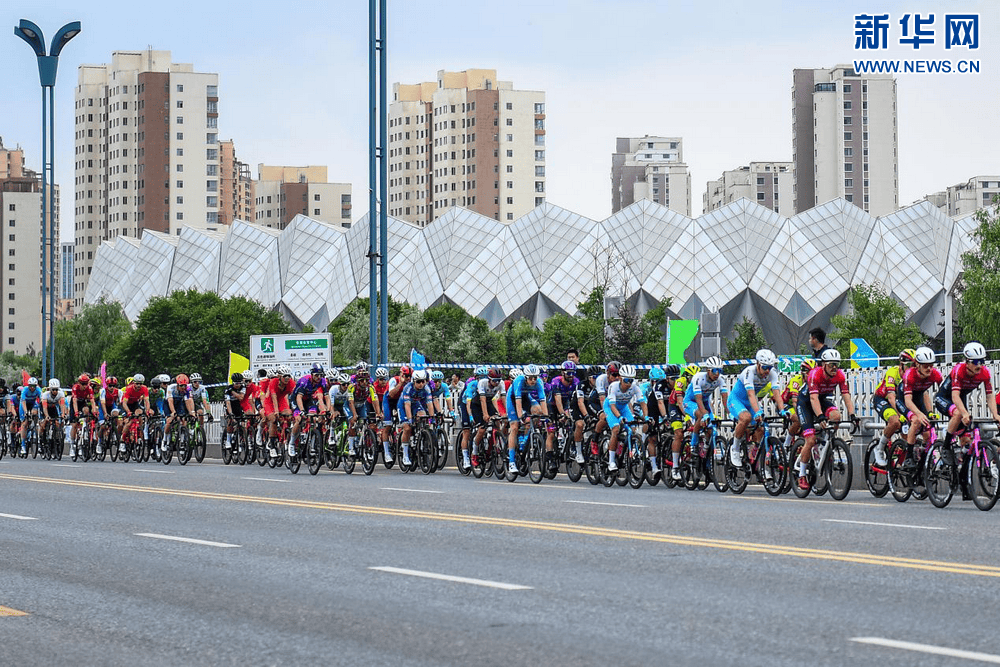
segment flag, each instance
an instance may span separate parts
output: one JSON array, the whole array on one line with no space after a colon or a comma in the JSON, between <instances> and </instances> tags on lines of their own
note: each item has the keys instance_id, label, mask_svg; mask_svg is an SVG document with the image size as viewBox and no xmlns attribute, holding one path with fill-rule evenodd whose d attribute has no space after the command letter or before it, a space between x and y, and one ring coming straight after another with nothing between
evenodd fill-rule
<instances>
[{"instance_id":1,"label":"flag","mask_svg":"<svg viewBox=\"0 0 1000 667\"><path fill-rule=\"evenodd\" d=\"M227 379L231 377L234 373L241 373L244 371L249 370L250 364L249 359L240 355L233 353L230 349L229 356L229 369Z\"/></svg>"},{"instance_id":2,"label":"flag","mask_svg":"<svg viewBox=\"0 0 1000 667\"><path fill-rule=\"evenodd\" d=\"M684 352L691 344L699 330L699 320L667 320L667 358L666 363L681 365L685 364Z\"/></svg>"},{"instance_id":3,"label":"flag","mask_svg":"<svg viewBox=\"0 0 1000 667\"><path fill-rule=\"evenodd\" d=\"M27 385L30 378L29 374L26 370L22 370L22 386L26 386Z\"/></svg>"},{"instance_id":4,"label":"flag","mask_svg":"<svg viewBox=\"0 0 1000 667\"><path fill-rule=\"evenodd\" d=\"M864 338L854 338L850 340L850 350L851 368L873 368L878 366L878 356Z\"/></svg>"},{"instance_id":5,"label":"flag","mask_svg":"<svg viewBox=\"0 0 1000 667\"><path fill-rule=\"evenodd\" d=\"M107 378L106 369L106 361L104 361L100 367L99 374L101 380L101 384L102 388L106 386L106 376Z\"/></svg>"},{"instance_id":6,"label":"flag","mask_svg":"<svg viewBox=\"0 0 1000 667\"><path fill-rule=\"evenodd\" d=\"M418 352L415 348L411 348L410 359L410 363L411 367L415 368L423 368L426 364L426 360L424 355Z\"/></svg>"}]
</instances>

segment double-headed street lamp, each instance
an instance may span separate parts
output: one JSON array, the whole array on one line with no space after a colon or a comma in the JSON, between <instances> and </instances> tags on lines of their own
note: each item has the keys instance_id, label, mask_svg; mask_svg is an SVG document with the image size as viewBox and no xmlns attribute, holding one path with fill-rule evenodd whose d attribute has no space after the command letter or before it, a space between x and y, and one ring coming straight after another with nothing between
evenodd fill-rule
<instances>
[{"instance_id":1,"label":"double-headed street lamp","mask_svg":"<svg viewBox=\"0 0 1000 667\"><path fill-rule=\"evenodd\" d=\"M66 24L54 36L47 56L42 31L35 23L22 19L14 29L14 34L24 40L36 54L42 93L42 224L41 228L42 250L42 280L41 284L42 306L42 327L41 332L42 354L42 378L55 374L54 357L54 330L56 257L55 250L58 231L55 226L54 180L54 92L59 54L64 46L81 31L81 23L77 21Z\"/></svg>"}]
</instances>

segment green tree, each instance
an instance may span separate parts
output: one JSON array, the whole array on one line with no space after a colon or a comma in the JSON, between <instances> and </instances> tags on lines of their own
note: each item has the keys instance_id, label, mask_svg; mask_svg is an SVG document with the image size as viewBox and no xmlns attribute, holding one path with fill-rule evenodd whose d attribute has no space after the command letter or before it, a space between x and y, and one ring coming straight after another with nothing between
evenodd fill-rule
<instances>
[{"instance_id":1,"label":"green tree","mask_svg":"<svg viewBox=\"0 0 1000 667\"><path fill-rule=\"evenodd\" d=\"M831 320L832 329L830 336L838 341L836 346L844 359L849 358L849 341L853 338L864 338L880 357L894 357L901 349L917 347L925 341L925 336L916 324L906 322L906 312L903 306L878 285L859 284L850 290L850 313L846 315L834 315Z\"/></svg>"},{"instance_id":2,"label":"green tree","mask_svg":"<svg viewBox=\"0 0 1000 667\"><path fill-rule=\"evenodd\" d=\"M758 350L770 347L760 327L753 321L744 316L742 321L734 326L734 334L732 339L726 339L725 343L727 358L732 359L752 359ZM739 365L725 367L726 374L737 374L742 371L743 366Z\"/></svg>"},{"instance_id":3,"label":"green tree","mask_svg":"<svg viewBox=\"0 0 1000 667\"><path fill-rule=\"evenodd\" d=\"M511 322L507 322L499 333L499 342L497 358L503 363L510 364L546 363L544 352L542 348L540 332L526 319L520 319Z\"/></svg>"},{"instance_id":4,"label":"green tree","mask_svg":"<svg viewBox=\"0 0 1000 667\"><path fill-rule=\"evenodd\" d=\"M7 382L8 386L12 386L13 382L22 380L22 371L26 371L28 375L37 377L41 375L41 357L29 355L19 355L9 349L0 354L0 376Z\"/></svg>"},{"instance_id":5,"label":"green tree","mask_svg":"<svg viewBox=\"0 0 1000 667\"><path fill-rule=\"evenodd\" d=\"M212 292L191 291L177 291L166 297L154 297L136 319L135 329L119 341L109 355L109 371L118 374L141 372L148 377L163 372L173 374L199 372L208 384L227 380L229 350L248 357L250 335L292 333L290 326L278 313L242 296L235 296L224 300Z\"/></svg>"},{"instance_id":6,"label":"green tree","mask_svg":"<svg viewBox=\"0 0 1000 667\"><path fill-rule=\"evenodd\" d=\"M994 197L992 208L981 208L975 215L978 225L972 236L978 245L976 249L963 254L963 275L955 287L957 299L956 315L957 325L956 338L964 341L978 340L989 349L1000 347L1000 252L1000 197Z\"/></svg>"},{"instance_id":7,"label":"green tree","mask_svg":"<svg viewBox=\"0 0 1000 667\"><path fill-rule=\"evenodd\" d=\"M60 378L64 384L84 372L94 372L98 370L102 362L108 359L114 347L132 333L132 327L124 313L122 306L116 302L107 302L103 298L95 304L85 305L73 319L56 322L54 331L55 347L55 377Z\"/></svg>"}]
</instances>

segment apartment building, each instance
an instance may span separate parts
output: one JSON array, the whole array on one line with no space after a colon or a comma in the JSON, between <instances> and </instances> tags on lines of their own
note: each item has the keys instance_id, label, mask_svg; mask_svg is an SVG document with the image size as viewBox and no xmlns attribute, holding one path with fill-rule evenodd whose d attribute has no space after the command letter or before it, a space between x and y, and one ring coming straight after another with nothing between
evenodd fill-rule
<instances>
[{"instance_id":1,"label":"apartment building","mask_svg":"<svg viewBox=\"0 0 1000 667\"><path fill-rule=\"evenodd\" d=\"M270 166L259 164L258 169L258 180L252 184L254 195L253 222L269 227L283 229L299 214L324 222L349 228L352 221L352 186L348 183L327 183L327 166Z\"/></svg>"},{"instance_id":2,"label":"apartment building","mask_svg":"<svg viewBox=\"0 0 1000 667\"><path fill-rule=\"evenodd\" d=\"M940 209L947 215L953 217L961 217L981 209L993 206L994 197L1000 196L1000 176L976 176L963 183L952 186L943 191L927 195L925 199Z\"/></svg>"},{"instance_id":3,"label":"apartment building","mask_svg":"<svg viewBox=\"0 0 1000 667\"><path fill-rule=\"evenodd\" d=\"M75 234L74 299L77 309L81 306L97 248L103 240L122 236L139 237L145 229L178 235L184 225L211 230L219 228L218 74L195 72L192 64L171 63L171 52L148 49L143 51L115 51L110 64L80 66L75 96L75 184L74 208Z\"/></svg>"},{"instance_id":4,"label":"apartment building","mask_svg":"<svg viewBox=\"0 0 1000 667\"><path fill-rule=\"evenodd\" d=\"M747 199L787 217L795 214L793 167L792 162L752 162L747 166L742 166L733 170L725 171L719 179L707 183L707 188L703 198L703 212L712 211L743 198Z\"/></svg>"},{"instance_id":5,"label":"apartment building","mask_svg":"<svg viewBox=\"0 0 1000 667\"><path fill-rule=\"evenodd\" d=\"M690 173L683 157L683 140L679 137L646 136L639 138L616 138L616 150L612 155L611 184L612 214L637 201L647 199L661 204L681 214L691 217L691 186Z\"/></svg>"},{"instance_id":6,"label":"apartment building","mask_svg":"<svg viewBox=\"0 0 1000 667\"><path fill-rule=\"evenodd\" d=\"M838 65L831 69L793 69L793 166L796 212L800 212L838 197L842 197L875 216L887 214L899 209L898 182L897 96L895 79L890 75L856 73L851 65Z\"/></svg>"},{"instance_id":7,"label":"apartment building","mask_svg":"<svg viewBox=\"0 0 1000 667\"><path fill-rule=\"evenodd\" d=\"M545 202L546 187L545 164L545 92L514 90L512 81L497 81L496 69L471 69L459 72L438 71L436 82L393 85L393 99L388 110L389 199L387 206L388 214L423 227L456 205L497 220L513 221Z\"/></svg>"},{"instance_id":8,"label":"apartment building","mask_svg":"<svg viewBox=\"0 0 1000 667\"><path fill-rule=\"evenodd\" d=\"M218 219L220 225L230 225L234 220L255 221L255 183L251 175L250 166L237 158L233 140L219 141L219 202Z\"/></svg>"}]
</instances>

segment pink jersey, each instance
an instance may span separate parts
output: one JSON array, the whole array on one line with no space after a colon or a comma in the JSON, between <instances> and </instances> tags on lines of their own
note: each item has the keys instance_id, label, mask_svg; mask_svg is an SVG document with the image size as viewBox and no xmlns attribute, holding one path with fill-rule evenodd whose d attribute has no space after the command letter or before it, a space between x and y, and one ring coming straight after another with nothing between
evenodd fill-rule
<instances>
[{"instance_id":1,"label":"pink jersey","mask_svg":"<svg viewBox=\"0 0 1000 667\"><path fill-rule=\"evenodd\" d=\"M841 369L837 369L836 373L831 377L826 374L825 369L821 366L819 366L808 373L806 385L809 394L826 395L832 395L838 387L843 395L848 393L846 376Z\"/></svg>"},{"instance_id":2,"label":"pink jersey","mask_svg":"<svg viewBox=\"0 0 1000 667\"><path fill-rule=\"evenodd\" d=\"M927 377L921 377L916 368L910 368L904 373L902 382L905 395L919 394L924 392L933 385L942 382L943 378L942 374L936 369L932 368Z\"/></svg>"},{"instance_id":3,"label":"pink jersey","mask_svg":"<svg viewBox=\"0 0 1000 667\"><path fill-rule=\"evenodd\" d=\"M952 390L959 390L963 399L982 384L987 394L993 391L990 372L984 364L980 366L978 372L970 376L967 371L968 367L965 361L954 366L948 377L941 386L940 392L947 392L949 396Z\"/></svg>"}]
</instances>

